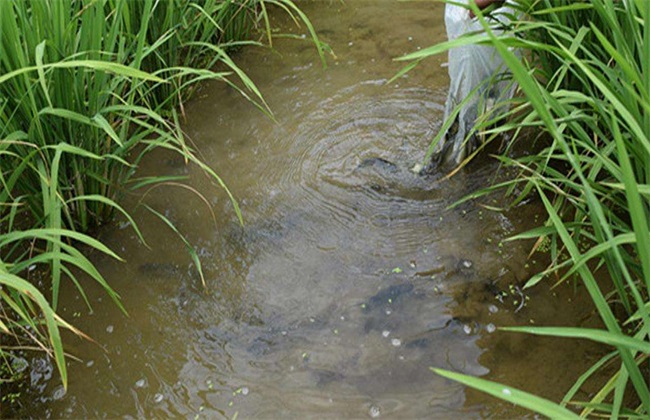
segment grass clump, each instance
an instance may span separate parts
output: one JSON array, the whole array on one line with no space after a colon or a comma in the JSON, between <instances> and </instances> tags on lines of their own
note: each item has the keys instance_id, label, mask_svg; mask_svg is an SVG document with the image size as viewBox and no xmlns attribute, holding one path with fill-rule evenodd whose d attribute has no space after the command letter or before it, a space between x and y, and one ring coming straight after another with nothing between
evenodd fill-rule
<instances>
[{"instance_id":1,"label":"grass clump","mask_svg":"<svg viewBox=\"0 0 650 420\"><path fill-rule=\"evenodd\" d=\"M27 337L37 347L48 351L56 361L64 386L68 384L59 328L75 329L56 314L60 287L65 283L74 285L85 298L78 272L100 283L119 306L119 297L80 250L81 246L120 258L88 233L110 220L117 211L133 222L118 202L124 192L170 179L157 178L133 179L139 161L154 148L170 149L201 168L217 185L226 189L241 220L237 204L216 172L204 164L185 141L179 122L183 104L199 81L216 80L230 84L261 109L270 114L258 89L227 53L243 45L260 45L263 33L259 28L265 26L270 40L267 7L274 6L303 21L313 34L309 19L289 0L140 0L0 1L0 298L2 302L0 317L0 357L11 349L7 337ZM45 274L38 289L28 279L34 271ZM313 36L322 58L322 47Z\"/></svg>"},{"instance_id":2,"label":"grass clump","mask_svg":"<svg viewBox=\"0 0 650 420\"><path fill-rule=\"evenodd\" d=\"M506 133L514 133L514 140L532 141L522 133L533 130L545 138L540 152L513 159L507 152L497 158L522 170L519 177L489 189L482 194L504 187L520 191L520 199L529 194L538 194L549 216L542 227L513 238L538 238L538 243L549 242L553 263L548 269L531 279L526 286L530 287L553 272L561 282L576 274L589 293L604 326L603 330L575 328L509 328L533 334L589 339L611 347L613 351L576 381L560 404L580 411L581 416L646 417L650 415L650 392L648 383L650 343L650 1L624 1L514 0L517 13L501 34L495 35L482 14L475 8L486 32L467 36L465 41L492 45L504 59L522 94L510 103L511 111L501 115L488 115L478 121L476 129L492 140ZM554 404L471 378L448 375L497 396L550 416L557 412ZM606 367L616 366L616 372L589 401L573 401L584 382ZM453 47L456 43L449 42L403 59L419 60ZM593 275L600 268L610 283L603 288ZM520 59L512 49L521 49L525 52Z\"/></svg>"}]
</instances>

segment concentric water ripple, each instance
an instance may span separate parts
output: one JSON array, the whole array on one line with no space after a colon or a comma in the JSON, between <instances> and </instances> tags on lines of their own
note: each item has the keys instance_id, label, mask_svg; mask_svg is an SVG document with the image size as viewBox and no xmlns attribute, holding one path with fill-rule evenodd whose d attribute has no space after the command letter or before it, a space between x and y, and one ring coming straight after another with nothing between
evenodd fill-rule
<instances>
[{"instance_id":1,"label":"concentric water ripple","mask_svg":"<svg viewBox=\"0 0 650 420\"><path fill-rule=\"evenodd\" d=\"M384 79L347 86L325 98L312 97L300 98L302 112L279 124L267 137L278 142L273 149L281 151L281 156L275 156L275 164L262 166L258 174L260 187L284 196L294 206L344 229L354 226L373 225L389 220L394 227L408 222L414 213L421 214L423 206L439 211L448 201L435 179L420 177L409 170L422 157L429 138L439 124L434 117L442 112L440 97L428 89L416 88L397 90L386 86ZM316 224L314 235L322 237L322 224ZM403 236L413 237L408 228ZM375 161L381 165L364 164ZM288 131L287 125L295 128ZM386 236L393 234L387 231Z\"/></svg>"}]
</instances>

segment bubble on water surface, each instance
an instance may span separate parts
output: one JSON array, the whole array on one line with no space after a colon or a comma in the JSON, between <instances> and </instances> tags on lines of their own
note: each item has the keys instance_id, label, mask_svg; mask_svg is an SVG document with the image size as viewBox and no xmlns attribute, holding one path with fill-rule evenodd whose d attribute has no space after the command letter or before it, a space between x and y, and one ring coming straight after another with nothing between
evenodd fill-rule
<instances>
[{"instance_id":1,"label":"bubble on water surface","mask_svg":"<svg viewBox=\"0 0 650 420\"><path fill-rule=\"evenodd\" d=\"M14 357L11 362L11 366L16 373L16 374L20 373L24 371L28 368L29 364L27 360L25 358L19 357Z\"/></svg>"},{"instance_id":2,"label":"bubble on water surface","mask_svg":"<svg viewBox=\"0 0 650 420\"><path fill-rule=\"evenodd\" d=\"M54 390L54 391L52 395L52 399L54 400L58 400L62 399L65 396L66 392L65 388L61 385Z\"/></svg>"}]
</instances>

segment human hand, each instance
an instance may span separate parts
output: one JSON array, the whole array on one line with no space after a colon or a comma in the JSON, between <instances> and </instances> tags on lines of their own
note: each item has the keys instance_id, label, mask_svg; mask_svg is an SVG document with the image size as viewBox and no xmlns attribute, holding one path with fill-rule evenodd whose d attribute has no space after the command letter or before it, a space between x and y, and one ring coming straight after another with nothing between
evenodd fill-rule
<instances>
[{"instance_id":1,"label":"human hand","mask_svg":"<svg viewBox=\"0 0 650 420\"><path fill-rule=\"evenodd\" d=\"M473 1L477 7L481 10L483 10L492 4L495 3L499 4L505 2L502 0L473 0ZM469 11L469 17L472 19L476 17L475 13L471 8Z\"/></svg>"}]
</instances>

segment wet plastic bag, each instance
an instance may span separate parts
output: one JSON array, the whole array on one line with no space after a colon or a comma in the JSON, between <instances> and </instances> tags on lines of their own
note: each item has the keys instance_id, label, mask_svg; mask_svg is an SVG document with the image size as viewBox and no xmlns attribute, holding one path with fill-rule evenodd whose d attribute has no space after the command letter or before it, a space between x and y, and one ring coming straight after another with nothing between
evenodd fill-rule
<instances>
[{"instance_id":1,"label":"wet plastic bag","mask_svg":"<svg viewBox=\"0 0 650 420\"><path fill-rule=\"evenodd\" d=\"M448 70L450 78L449 92L445 107L444 122L452 118L454 109L466 99L464 106L460 109L455 121L434 148L433 159L444 163L457 165L476 148L478 141L475 134L469 136L480 113L500 102L512 98L515 87L509 80L503 80L490 84L490 80L498 80L498 76L508 70L495 47L483 45L468 45L454 48L449 51ZM471 18L467 8L447 3L445 11L445 22L448 39L453 40L464 34L483 31L483 27L477 18ZM494 32L498 33L500 24L507 23L507 16L511 16L513 12L510 7L504 6L495 10L487 20L495 28ZM468 0L456 1L468 4Z\"/></svg>"}]
</instances>

